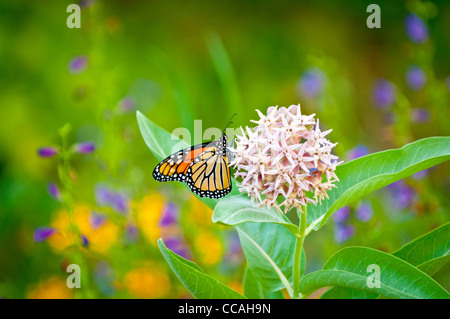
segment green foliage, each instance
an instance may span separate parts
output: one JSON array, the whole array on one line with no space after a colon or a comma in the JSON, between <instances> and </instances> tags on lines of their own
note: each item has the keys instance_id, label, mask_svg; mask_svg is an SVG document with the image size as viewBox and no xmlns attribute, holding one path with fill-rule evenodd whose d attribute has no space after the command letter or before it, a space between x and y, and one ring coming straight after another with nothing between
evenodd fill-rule
<instances>
[{"instance_id":1,"label":"green foliage","mask_svg":"<svg viewBox=\"0 0 450 319\"><path fill-rule=\"evenodd\" d=\"M256 8L249 2L195 2L139 1L131 5L125 1L82 1L80 30L65 28L67 2L54 0L51 6L29 1L1 0L0 116L3 120L0 133L0 299L39 297L98 298L185 298L186 292L161 255L156 241L160 235L169 248L192 257L195 264L178 259L167 251L168 256L183 265L183 281L200 266L208 275L239 291L241 282L248 298L281 298L287 294L282 278L291 286L298 275L293 265L300 264L299 238L311 234L305 248L311 269L319 269L331 255L346 245L364 245L391 253L412 239L449 221L450 213L447 190L450 165L444 163L401 183L413 192L407 206L395 208L394 186L371 194L375 189L447 159L449 141L433 146L432 140L446 141L450 133L449 57L450 47L442 27L447 25L448 7L444 1L430 2L415 0L405 2L381 0L380 6L389 9L378 32L364 27L367 3L355 1L350 5L325 1L264 1ZM402 149L376 153L338 167L341 182L322 206L308 207L308 224L304 233L293 209L287 215L259 207L238 191L234 178L232 194L222 199L192 198L185 183L156 183L151 173L158 160L193 143L168 134L174 128L186 127L199 143L199 132L211 126L223 128L232 113L238 113L230 127L252 126L258 109L264 112L271 105L287 106L300 103L304 114L316 113L324 129L333 129L329 140L339 143L332 152L346 162L358 145L371 152L399 147L416 140ZM447 242L448 224L430 237L418 238L392 254L430 276L448 290L450 286L450 265ZM58 241L56 236L40 242L33 239L33 230L59 225L66 212L86 206L83 222L75 211L73 229L89 243L86 248L79 239ZM93 141L96 150L89 156L62 151L59 156L45 159L35 154L38 147L53 146L68 150L73 143ZM410 42L404 19L409 12L419 15L430 37L422 44ZM392 104L379 109L374 102L374 84L381 75L395 87ZM382 298L378 293L336 286L325 293L323 298ZM64 267L67 262L80 264L82 272L82 290L66 289ZM130 209L125 212L99 202L99 185L122 197L119 201ZM422 87L411 87L406 73L413 65L422 69L426 77ZM329 222L335 210L349 202L350 216L342 223ZM359 197L373 209L370 220L358 219ZM160 223L168 207L175 207L177 221L167 227ZM340 225L355 230L345 243L335 238ZM95 212L107 222L98 228L91 224ZM45 185L52 183L60 189L60 197L51 195ZM245 253L234 246L239 230ZM250 270L241 278L246 255ZM149 280L156 283L153 289L143 284ZM272 235L273 247L262 231ZM302 277L305 267L304 253L301 259ZM64 234L65 225L60 225L57 234ZM202 130L193 123L201 118ZM337 14L346 23L335 23ZM202 202L214 210L212 224L210 211ZM321 77L310 78L312 69ZM284 247L274 245L283 239ZM434 135L447 137L423 139Z\"/></svg>"},{"instance_id":2,"label":"green foliage","mask_svg":"<svg viewBox=\"0 0 450 319\"><path fill-rule=\"evenodd\" d=\"M328 297L337 298L341 295L358 298L373 298L379 295L392 298L447 298L449 293L424 272L419 270L421 265L426 271L434 272L447 262L448 249L447 245L448 227L446 226L412 242L401 249L393 256L373 249L361 247L346 248L335 254L326 264L323 269L303 277L300 283L301 294L307 295L321 287L328 286L340 286L342 290L330 290ZM284 289L292 296L293 279L294 249L301 230L283 214L264 208L258 208L244 195L231 195L218 201L210 199L200 199L214 208L213 221L234 226L238 233L243 250L247 260L249 270L244 281L247 295L257 298L266 297L269 292L275 292ZM450 138L436 137L421 140L407 145L401 149L384 151L357 159L341 166L337 174L340 179L337 189L330 193L330 199L311 209L309 213L310 226L306 234L316 225L319 229L337 209L377 189L420 171L447 160L450 156ZM196 265L168 252L159 240L160 250L180 280L196 297L207 298L224 296L214 290L206 293L192 290L193 286L198 287L200 281L211 282L212 278L204 274ZM144 140L151 151L160 159L170 154L176 144L182 148L187 146L137 112L137 118ZM367 283L367 266L371 264L377 264L382 269L381 288L368 288ZM306 258L302 250L301 277L304 273ZM419 269L401 259L418 264ZM362 294L353 289L362 290Z\"/></svg>"},{"instance_id":3,"label":"green foliage","mask_svg":"<svg viewBox=\"0 0 450 319\"><path fill-rule=\"evenodd\" d=\"M218 222L229 225L238 225L246 222L267 223L274 223L284 225L293 235L298 235L300 231L298 226L294 224L287 218L285 214L281 214L265 207L258 208L251 202L247 196L243 195L237 195L235 196L229 196L225 197L218 202L214 210L212 220L216 223Z\"/></svg>"},{"instance_id":4,"label":"green foliage","mask_svg":"<svg viewBox=\"0 0 450 319\"><path fill-rule=\"evenodd\" d=\"M150 150L157 158L159 161L170 155L174 152L173 150L175 146L180 149L184 148L189 147L189 144L179 139L158 126L151 121L144 115L139 111L136 112L138 125L143 138L147 146Z\"/></svg>"},{"instance_id":5,"label":"green foliage","mask_svg":"<svg viewBox=\"0 0 450 319\"><path fill-rule=\"evenodd\" d=\"M431 276L441 268L444 264L450 260L450 223L448 223L416 239L402 247L397 251L393 253L393 255L415 266Z\"/></svg>"},{"instance_id":6,"label":"green foliage","mask_svg":"<svg viewBox=\"0 0 450 319\"><path fill-rule=\"evenodd\" d=\"M336 174L341 181L335 184L337 187L330 191L328 200L322 201L322 205L312 206L308 209L308 218L309 224L314 224L320 221L315 229L317 230L325 224L334 212L348 204L376 190L423 170L444 162L450 159L450 137L432 137L419 140L409 144L399 149L389 150L371 154L354 160L339 166L336 170Z\"/></svg>"},{"instance_id":7,"label":"green foliage","mask_svg":"<svg viewBox=\"0 0 450 319\"><path fill-rule=\"evenodd\" d=\"M238 232L242 247L246 257L249 268L261 283L265 290L274 291L286 288L291 295L291 292L293 253L287 254L285 252L293 252L295 245L295 237L283 227L277 224L265 223L245 223L234 227Z\"/></svg>"},{"instance_id":8,"label":"green foliage","mask_svg":"<svg viewBox=\"0 0 450 319\"><path fill-rule=\"evenodd\" d=\"M442 287L430 277L410 264L397 257L370 248L360 247L349 247L341 250L334 255L325 265L322 270L311 273L305 276L300 283L300 289L302 293L308 295L319 288L329 286L340 286L362 290L369 292L374 292L383 296L393 298L450 298L450 294ZM368 269L369 266L374 264L380 267L380 288L375 287L371 288L367 285L368 277L371 273Z\"/></svg>"},{"instance_id":9,"label":"green foliage","mask_svg":"<svg viewBox=\"0 0 450 319\"><path fill-rule=\"evenodd\" d=\"M389 150L365 156L339 166L336 173L340 180L329 194L329 198L316 206L310 205L308 209L308 234L312 228L316 230L323 226L336 210L378 189L433 166L446 161L450 158L450 137L434 137L417 141L407 145L401 149ZM298 227L273 209L259 208L245 196L222 199L223 203L216 206L213 217L213 221L232 225L236 225L245 222L270 222L282 224L294 234L298 234Z\"/></svg>"},{"instance_id":10,"label":"green foliage","mask_svg":"<svg viewBox=\"0 0 450 319\"><path fill-rule=\"evenodd\" d=\"M450 240L450 223L448 223L418 238L407 244L391 255L393 255L403 260L416 267L427 275L431 276L444 266L450 259ZM354 289L342 287L333 287L321 296L325 299L345 299L350 298L355 299L362 299L375 298L379 295L375 292L370 292Z\"/></svg>"},{"instance_id":11,"label":"green foliage","mask_svg":"<svg viewBox=\"0 0 450 319\"><path fill-rule=\"evenodd\" d=\"M246 267L244 272L243 279L244 293L247 298L252 299L284 299L282 292L280 290L273 292L268 291L263 288L261 284L256 278L251 270Z\"/></svg>"},{"instance_id":12,"label":"green foliage","mask_svg":"<svg viewBox=\"0 0 450 319\"><path fill-rule=\"evenodd\" d=\"M208 275L194 263L187 260L179 256L168 249L166 247L161 239L159 239L158 244L162 254L176 275L194 297L202 299L242 299L246 298Z\"/></svg>"}]
</instances>

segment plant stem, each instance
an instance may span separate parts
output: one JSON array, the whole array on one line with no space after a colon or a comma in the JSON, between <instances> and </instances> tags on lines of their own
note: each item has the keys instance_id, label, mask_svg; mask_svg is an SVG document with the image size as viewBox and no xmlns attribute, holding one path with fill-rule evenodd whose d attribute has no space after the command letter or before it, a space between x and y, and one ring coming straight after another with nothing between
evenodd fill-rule
<instances>
[{"instance_id":1,"label":"plant stem","mask_svg":"<svg viewBox=\"0 0 450 319\"><path fill-rule=\"evenodd\" d=\"M62 185L63 199L63 203L66 209L68 215L70 228L68 230L70 234L75 234L76 241L73 244L73 250L70 250L70 262L77 264L80 268L82 273L81 278L81 284L84 289L80 289L78 292L81 298L87 298L92 297L89 288L89 276L87 262L81 248L81 235L80 230L74 219L74 209L73 186L71 175L70 161L71 155L70 147L68 143L68 135L71 129L70 124L66 124L60 129L59 133L61 137L61 162L58 166L58 172L60 181Z\"/></svg>"},{"instance_id":2,"label":"plant stem","mask_svg":"<svg viewBox=\"0 0 450 319\"><path fill-rule=\"evenodd\" d=\"M300 212L300 233L296 240L294 255L293 272L293 278L294 282L293 287L293 298L298 300L299 296L299 287L301 276L300 270L301 266L301 262L302 250L305 236L305 232L307 219L306 207L304 212Z\"/></svg>"}]
</instances>

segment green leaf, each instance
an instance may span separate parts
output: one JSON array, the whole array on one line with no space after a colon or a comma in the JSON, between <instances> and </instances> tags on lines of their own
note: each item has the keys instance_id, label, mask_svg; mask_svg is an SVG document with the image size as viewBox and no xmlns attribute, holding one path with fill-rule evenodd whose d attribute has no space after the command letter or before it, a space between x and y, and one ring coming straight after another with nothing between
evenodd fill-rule
<instances>
[{"instance_id":1,"label":"green leaf","mask_svg":"<svg viewBox=\"0 0 450 319\"><path fill-rule=\"evenodd\" d=\"M405 245L397 251L393 253L393 255L409 263L430 276L431 276L441 269L450 259L450 223L448 223L416 239ZM323 294L321 298L325 299L329 298L334 299L363 299L376 298L378 294L370 293L353 289L341 287L334 287Z\"/></svg>"},{"instance_id":2,"label":"green leaf","mask_svg":"<svg viewBox=\"0 0 450 319\"><path fill-rule=\"evenodd\" d=\"M193 131L194 120L193 115L193 106L186 87L186 82L182 77L179 69L177 65L173 63L173 62L165 52L158 47L149 45L151 56L151 62L158 73L165 76L166 79L170 82L171 90L170 90L173 97L174 104L176 105L178 115L181 120L183 127Z\"/></svg>"},{"instance_id":3,"label":"green leaf","mask_svg":"<svg viewBox=\"0 0 450 319\"><path fill-rule=\"evenodd\" d=\"M300 290L302 294L307 295L322 287L329 286L337 286L357 289L366 291L370 293L376 293L389 298L430 298L434 299L443 298L450 298L449 293L435 281L430 277L410 264L396 257L386 253L369 248L361 247L351 247L342 249L338 252L327 262L322 270L311 273L302 278L300 285ZM368 270L368 266L376 264L380 267L380 288L369 288L367 283L373 273Z\"/></svg>"},{"instance_id":4,"label":"green leaf","mask_svg":"<svg viewBox=\"0 0 450 319\"><path fill-rule=\"evenodd\" d=\"M189 144L175 136L169 133L160 127L155 124L139 111L137 111L136 115L139 128L143 138L147 146L150 150L157 158L158 160L162 160L176 151L173 147L180 146L176 150L180 150L189 146Z\"/></svg>"},{"instance_id":5,"label":"green leaf","mask_svg":"<svg viewBox=\"0 0 450 319\"><path fill-rule=\"evenodd\" d=\"M236 225L247 222L270 223L274 223L283 225L294 235L299 234L299 227L290 222L284 214L271 210L266 207L259 208L253 203L250 200L246 195L238 195L226 197L220 200L215 207L212 219L215 223L219 222L228 225Z\"/></svg>"},{"instance_id":6,"label":"green leaf","mask_svg":"<svg viewBox=\"0 0 450 319\"><path fill-rule=\"evenodd\" d=\"M296 239L286 228L281 225L273 223L255 223L249 222L234 226L238 233L240 240L249 268L257 279L261 284L264 290L275 291L286 288L288 293L292 296L293 275L292 271L295 245ZM301 273L305 272L305 262L306 258L303 250L302 254Z\"/></svg>"},{"instance_id":7,"label":"green leaf","mask_svg":"<svg viewBox=\"0 0 450 319\"><path fill-rule=\"evenodd\" d=\"M380 295L377 293L371 292L345 287L333 287L324 293L323 293L320 299L376 299Z\"/></svg>"},{"instance_id":8,"label":"green leaf","mask_svg":"<svg viewBox=\"0 0 450 319\"><path fill-rule=\"evenodd\" d=\"M264 290L262 286L251 271L246 266L243 279L244 294L247 298L252 299L285 299L281 291L272 292Z\"/></svg>"},{"instance_id":9,"label":"green leaf","mask_svg":"<svg viewBox=\"0 0 450 319\"><path fill-rule=\"evenodd\" d=\"M450 137L429 137L406 145L402 148L375 153L359 158L339 166L336 170L336 174L341 181L336 183L337 188L333 188L328 194L330 199L323 201L321 205L308 207L308 225L317 224L316 230L324 225L334 212L341 208L374 191L418 172L444 162L450 159Z\"/></svg>"},{"instance_id":10,"label":"green leaf","mask_svg":"<svg viewBox=\"0 0 450 319\"><path fill-rule=\"evenodd\" d=\"M416 239L402 247L397 251L392 254L417 267L426 273L431 276L441 268L446 262L450 260L450 223L448 223Z\"/></svg>"},{"instance_id":11,"label":"green leaf","mask_svg":"<svg viewBox=\"0 0 450 319\"><path fill-rule=\"evenodd\" d=\"M207 35L206 40L207 47L211 57L214 67L222 88L224 99L228 108L231 108L238 113L242 113L242 101L238 85L233 67L219 35L214 32L212 32Z\"/></svg>"},{"instance_id":12,"label":"green leaf","mask_svg":"<svg viewBox=\"0 0 450 319\"><path fill-rule=\"evenodd\" d=\"M448 262L443 266L435 273L434 272L433 279L434 279L441 285L446 288L447 291L450 291L450 261L446 261Z\"/></svg>"},{"instance_id":13,"label":"green leaf","mask_svg":"<svg viewBox=\"0 0 450 319\"><path fill-rule=\"evenodd\" d=\"M444 256L432 259L424 263L423 263L416 267L428 275L432 276L436 273L447 264L450 262L450 255L445 255L447 256Z\"/></svg>"},{"instance_id":14,"label":"green leaf","mask_svg":"<svg viewBox=\"0 0 450 319\"><path fill-rule=\"evenodd\" d=\"M185 148L189 147L189 144L175 136L169 133L155 124L139 111L136 114L138 124L143 138L147 146L150 150L160 161L175 152ZM200 197L195 194L194 195L199 199L210 207L214 208L218 200L204 197ZM240 194L236 185L236 181L232 177L232 191L228 196L238 194ZM181 183L185 188L189 189L186 183Z\"/></svg>"},{"instance_id":15,"label":"green leaf","mask_svg":"<svg viewBox=\"0 0 450 319\"><path fill-rule=\"evenodd\" d=\"M161 238L158 241L158 245L162 254L176 275L183 284L195 298L204 299L241 299L245 297L213 278L209 276L200 268L194 263L183 258L166 248Z\"/></svg>"}]
</instances>

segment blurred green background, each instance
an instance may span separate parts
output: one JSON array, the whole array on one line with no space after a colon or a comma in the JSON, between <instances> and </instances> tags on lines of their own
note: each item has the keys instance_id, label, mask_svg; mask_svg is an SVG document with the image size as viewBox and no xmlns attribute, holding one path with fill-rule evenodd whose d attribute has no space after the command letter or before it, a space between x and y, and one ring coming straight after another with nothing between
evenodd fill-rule
<instances>
[{"instance_id":1,"label":"blurred green background","mask_svg":"<svg viewBox=\"0 0 450 319\"><path fill-rule=\"evenodd\" d=\"M134 114L138 110L169 132L180 126L193 130L193 121L201 118L203 130L209 127L223 128L232 114L237 112L233 126L251 126L249 120L258 118L255 109L264 111L271 105L287 106L300 103L305 114L316 113L323 129L334 129L328 138L337 143L336 154L344 161L369 153L397 147L424 137L449 135L450 99L450 4L446 1L377 1L381 8L381 29L369 29L366 25L368 1L201 1L177 2L155 1L81 1L81 29L69 29L66 25L68 0L38 2L2 0L0 4L0 229L0 298L190 298L189 294L166 265L155 241L163 236L168 247L191 259L211 275L241 292L242 271L246 265L233 228L212 224L210 210L177 183L159 184L150 176L158 161L144 145ZM346 245L363 245L390 252L416 237L449 220L450 166L446 163L381 190L340 211L335 220L306 240L307 272L319 269L334 252ZM63 136L68 145L84 142L95 143L95 151L72 154L63 164L58 156L44 158L36 152L43 146L61 147L61 137L57 131L69 122L72 130ZM83 270L82 290L66 288L66 265L80 262ZM436 275L449 287L449 266ZM68 230L74 223L80 238L73 238ZM41 238L43 227L52 233ZM57 188L49 194L49 182ZM66 218L71 211L72 221Z\"/></svg>"}]
</instances>

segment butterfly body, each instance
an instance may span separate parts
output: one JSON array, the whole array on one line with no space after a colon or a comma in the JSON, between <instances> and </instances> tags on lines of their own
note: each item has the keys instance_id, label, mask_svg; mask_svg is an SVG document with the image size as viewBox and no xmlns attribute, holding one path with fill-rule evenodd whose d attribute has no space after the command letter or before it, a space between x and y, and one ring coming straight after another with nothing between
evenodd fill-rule
<instances>
[{"instance_id":1,"label":"butterfly body","mask_svg":"<svg viewBox=\"0 0 450 319\"><path fill-rule=\"evenodd\" d=\"M153 177L158 181L163 182L174 181L185 182L194 193L201 197L220 198L230 193L232 189L229 165L231 154L227 147L227 137L224 133L218 140L211 142L196 145L177 152L169 156L158 164L153 171Z\"/></svg>"}]
</instances>

